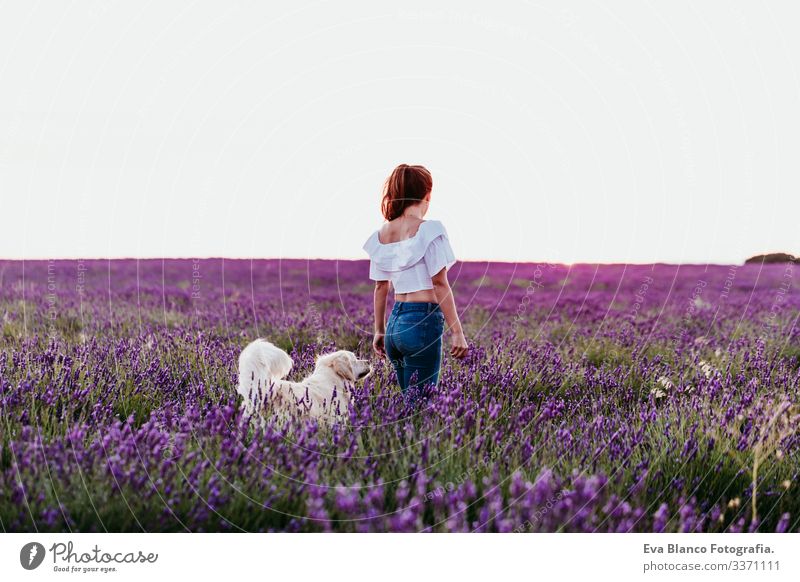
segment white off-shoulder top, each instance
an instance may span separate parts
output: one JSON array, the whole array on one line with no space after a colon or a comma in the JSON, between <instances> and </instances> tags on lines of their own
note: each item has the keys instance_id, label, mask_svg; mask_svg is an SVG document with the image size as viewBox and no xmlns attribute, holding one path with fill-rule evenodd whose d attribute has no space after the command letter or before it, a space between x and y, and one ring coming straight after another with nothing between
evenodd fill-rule
<instances>
[{"instance_id":1,"label":"white off-shoulder top","mask_svg":"<svg viewBox=\"0 0 800 582\"><path fill-rule=\"evenodd\" d=\"M362 247L370 257L369 278L376 281L390 280L396 293L406 293L433 288L432 277L444 268L450 269L456 261L444 225L438 220L428 220L421 223L416 234L411 238L391 243L380 243L378 230L373 233Z\"/></svg>"}]
</instances>

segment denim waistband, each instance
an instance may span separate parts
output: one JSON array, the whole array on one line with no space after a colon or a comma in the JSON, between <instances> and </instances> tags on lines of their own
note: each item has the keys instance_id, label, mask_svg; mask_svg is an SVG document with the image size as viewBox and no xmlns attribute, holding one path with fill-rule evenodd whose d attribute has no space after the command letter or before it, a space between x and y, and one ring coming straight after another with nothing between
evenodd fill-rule
<instances>
[{"instance_id":1,"label":"denim waistband","mask_svg":"<svg viewBox=\"0 0 800 582\"><path fill-rule=\"evenodd\" d=\"M393 307L393 311L398 313L403 312L420 311L428 313L440 311L440 307L438 303L428 302L406 302L396 301Z\"/></svg>"}]
</instances>

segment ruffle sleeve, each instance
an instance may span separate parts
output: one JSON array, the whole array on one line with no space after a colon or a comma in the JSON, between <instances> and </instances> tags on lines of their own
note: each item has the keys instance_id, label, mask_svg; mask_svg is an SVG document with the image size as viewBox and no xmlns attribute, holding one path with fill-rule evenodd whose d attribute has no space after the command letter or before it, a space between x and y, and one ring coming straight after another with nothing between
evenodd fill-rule
<instances>
[{"instance_id":1,"label":"ruffle sleeve","mask_svg":"<svg viewBox=\"0 0 800 582\"><path fill-rule=\"evenodd\" d=\"M369 271L369 278L374 281L383 281L390 280L390 274L379 267L375 260L375 256L378 254L381 245L378 239L378 232L376 231L366 241L362 248L366 251L370 258Z\"/></svg>"},{"instance_id":2,"label":"ruffle sleeve","mask_svg":"<svg viewBox=\"0 0 800 582\"><path fill-rule=\"evenodd\" d=\"M378 268L374 261L370 260L369 279L375 281L385 281L390 280L390 275L389 273Z\"/></svg>"},{"instance_id":3,"label":"ruffle sleeve","mask_svg":"<svg viewBox=\"0 0 800 582\"><path fill-rule=\"evenodd\" d=\"M454 265L456 261L455 256L448 239L446 233L432 240L428 246L424 255L424 259L428 274L432 278L444 268L448 270Z\"/></svg>"}]
</instances>

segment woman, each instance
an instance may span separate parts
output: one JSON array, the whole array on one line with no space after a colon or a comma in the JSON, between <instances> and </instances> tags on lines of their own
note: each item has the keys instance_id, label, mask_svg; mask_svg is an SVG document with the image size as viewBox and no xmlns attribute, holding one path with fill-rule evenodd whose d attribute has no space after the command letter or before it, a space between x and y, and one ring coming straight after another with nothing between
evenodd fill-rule
<instances>
[{"instance_id":1,"label":"woman","mask_svg":"<svg viewBox=\"0 0 800 582\"><path fill-rule=\"evenodd\" d=\"M408 401L413 404L423 397L437 384L440 369L443 327L445 322L451 333L451 357L462 358L467 354L468 348L446 272L456 261L442 222L424 219L429 207L432 188L432 176L425 167L400 164L391 174L385 183L381 208L387 222L367 240L363 248L370 256L370 279L375 280L374 301L374 332L373 349L381 357L388 356L396 371L399 383ZM394 289L395 302L387 325L385 321L386 304L390 283Z\"/></svg>"}]
</instances>

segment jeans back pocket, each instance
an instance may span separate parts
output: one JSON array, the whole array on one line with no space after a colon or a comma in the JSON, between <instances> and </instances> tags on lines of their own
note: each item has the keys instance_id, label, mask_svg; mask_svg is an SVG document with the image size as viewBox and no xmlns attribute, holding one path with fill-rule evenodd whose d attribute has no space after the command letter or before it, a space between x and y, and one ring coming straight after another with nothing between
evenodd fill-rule
<instances>
[{"instance_id":1,"label":"jeans back pocket","mask_svg":"<svg viewBox=\"0 0 800 582\"><path fill-rule=\"evenodd\" d=\"M427 333L426 333L429 323L424 316L427 314L420 312L401 313L398 317L393 328L393 340L398 349L405 354L417 352L425 347Z\"/></svg>"}]
</instances>

